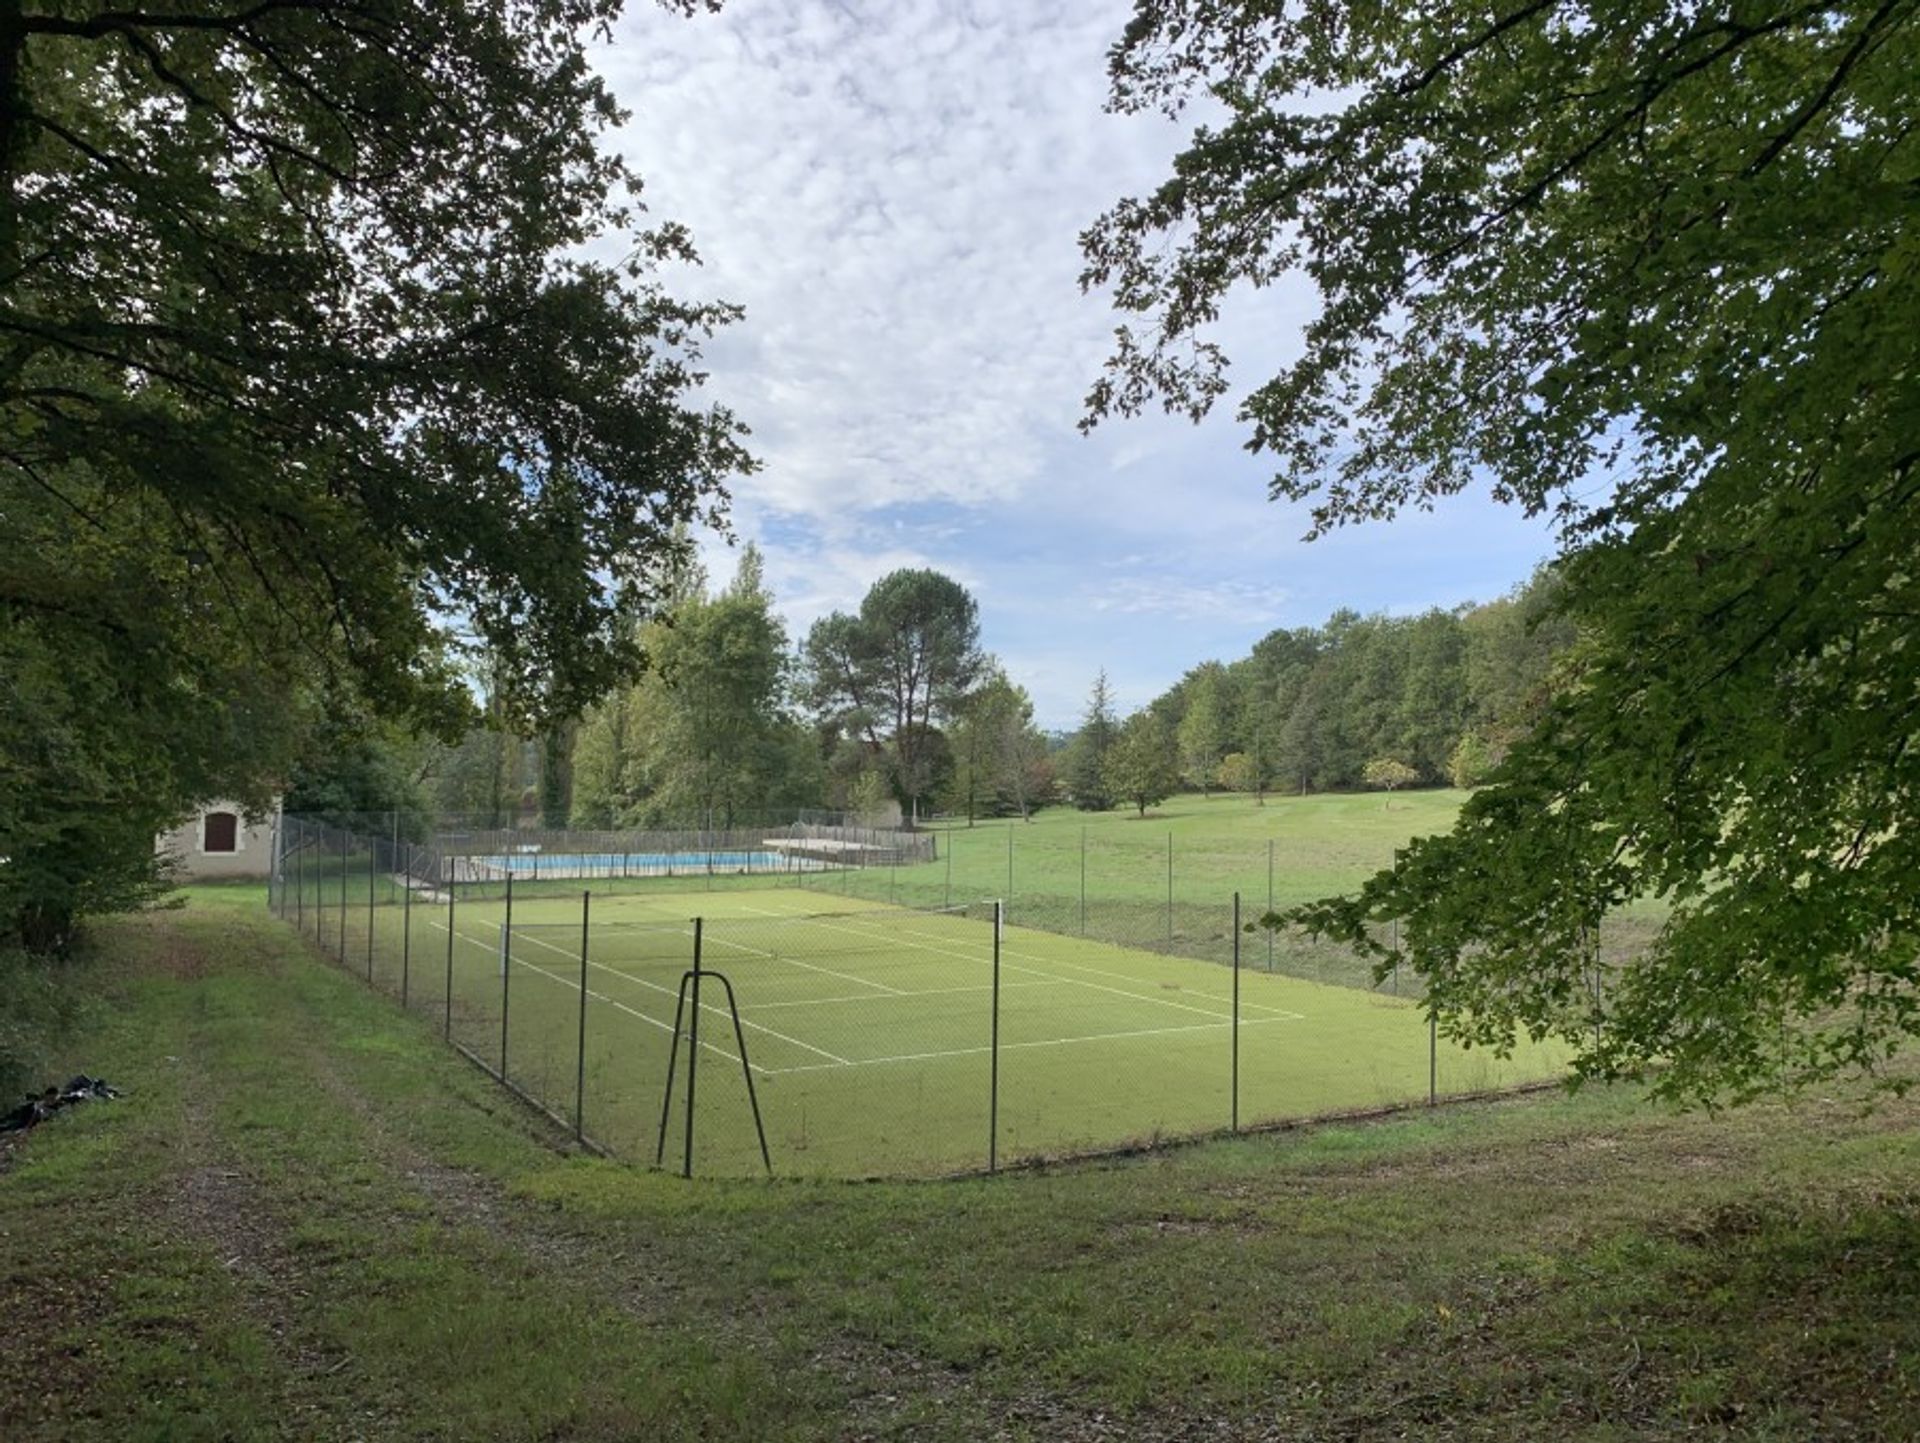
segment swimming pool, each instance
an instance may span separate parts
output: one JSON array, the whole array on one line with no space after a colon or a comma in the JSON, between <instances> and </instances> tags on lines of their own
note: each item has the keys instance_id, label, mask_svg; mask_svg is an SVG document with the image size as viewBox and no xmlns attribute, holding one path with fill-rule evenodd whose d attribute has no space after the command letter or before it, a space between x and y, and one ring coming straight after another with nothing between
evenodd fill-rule
<instances>
[{"instance_id":1,"label":"swimming pool","mask_svg":"<svg viewBox=\"0 0 1920 1443\"><path fill-rule=\"evenodd\" d=\"M712 851L561 853L535 852L458 857L455 867L467 873L466 880L509 875L519 878L629 877L794 872L820 869L824 864L816 860L768 850L717 849Z\"/></svg>"}]
</instances>

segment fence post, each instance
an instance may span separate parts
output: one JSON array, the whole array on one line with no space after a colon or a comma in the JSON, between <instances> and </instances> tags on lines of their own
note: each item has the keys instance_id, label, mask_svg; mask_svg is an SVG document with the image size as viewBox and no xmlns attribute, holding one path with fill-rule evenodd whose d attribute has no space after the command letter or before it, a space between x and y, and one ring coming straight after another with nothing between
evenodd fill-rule
<instances>
[{"instance_id":1,"label":"fence post","mask_svg":"<svg viewBox=\"0 0 1920 1443\"><path fill-rule=\"evenodd\" d=\"M1233 897L1232 997L1231 1052L1231 1132L1239 1132L1239 1085L1241 958L1241 894L1236 892Z\"/></svg>"},{"instance_id":2,"label":"fence post","mask_svg":"<svg viewBox=\"0 0 1920 1443\"><path fill-rule=\"evenodd\" d=\"M351 834L343 829L341 835L342 840L341 853L339 933L337 940L337 954L340 965L344 967L346 939L347 935L349 848Z\"/></svg>"},{"instance_id":3,"label":"fence post","mask_svg":"<svg viewBox=\"0 0 1920 1443\"><path fill-rule=\"evenodd\" d=\"M995 901L993 920L993 956L991 1006L989 1132L989 1174L997 1172L998 1063L999 1057L1001 959L1001 936L1003 924L1003 903Z\"/></svg>"},{"instance_id":4,"label":"fence post","mask_svg":"<svg viewBox=\"0 0 1920 1443\"><path fill-rule=\"evenodd\" d=\"M304 827L302 826L302 845L295 854L296 894L295 912L297 929L304 934Z\"/></svg>"},{"instance_id":5,"label":"fence post","mask_svg":"<svg viewBox=\"0 0 1920 1443\"><path fill-rule=\"evenodd\" d=\"M1167 935L1167 948L1172 951L1174 933L1174 840L1173 833L1169 831L1167 842L1167 913L1166 917Z\"/></svg>"},{"instance_id":6,"label":"fence post","mask_svg":"<svg viewBox=\"0 0 1920 1443\"><path fill-rule=\"evenodd\" d=\"M579 1001L577 1048L575 1128L577 1142L584 1143L584 1084L588 989L590 890L583 890L582 901Z\"/></svg>"},{"instance_id":7,"label":"fence post","mask_svg":"<svg viewBox=\"0 0 1920 1443\"><path fill-rule=\"evenodd\" d=\"M1080 934L1085 937L1087 921L1087 828L1083 824L1080 841L1080 885L1079 910Z\"/></svg>"},{"instance_id":8,"label":"fence post","mask_svg":"<svg viewBox=\"0 0 1920 1443\"><path fill-rule=\"evenodd\" d=\"M505 912L501 936L502 1012L500 1063L500 1076L503 1082L507 1079L509 1005L510 993L513 884L514 872L508 870L505 887Z\"/></svg>"},{"instance_id":9,"label":"fence post","mask_svg":"<svg viewBox=\"0 0 1920 1443\"><path fill-rule=\"evenodd\" d=\"M406 846L402 871L403 889L403 941L401 1001L404 1011L409 1007L410 987L410 915L412 891L413 843Z\"/></svg>"},{"instance_id":10,"label":"fence post","mask_svg":"<svg viewBox=\"0 0 1920 1443\"><path fill-rule=\"evenodd\" d=\"M376 881L379 839L368 836L367 946L366 969L368 985L374 985L374 933Z\"/></svg>"},{"instance_id":11,"label":"fence post","mask_svg":"<svg viewBox=\"0 0 1920 1443\"><path fill-rule=\"evenodd\" d=\"M692 1014L689 1025L688 1043L689 1049L685 1134L683 1157L683 1178L690 1179L692 1175L695 1138L695 1095L699 1046L698 1040L703 941L703 919L696 917L694 921L694 951L692 975Z\"/></svg>"},{"instance_id":12,"label":"fence post","mask_svg":"<svg viewBox=\"0 0 1920 1443\"><path fill-rule=\"evenodd\" d=\"M1597 916L1586 935L1591 967L1594 1020L1594 1044L1597 1050L1602 1042L1604 1018L1604 987L1601 961L1600 938L1600 922Z\"/></svg>"},{"instance_id":13,"label":"fence post","mask_svg":"<svg viewBox=\"0 0 1920 1443\"><path fill-rule=\"evenodd\" d=\"M1274 860L1275 846L1274 839L1269 838L1267 849L1267 913L1272 914L1274 910ZM1275 954L1276 930L1269 926L1267 930L1267 970L1271 973L1275 966Z\"/></svg>"},{"instance_id":14,"label":"fence post","mask_svg":"<svg viewBox=\"0 0 1920 1443\"><path fill-rule=\"evenodd\" d=\"M1430 996L1428 1000L1429 1020L1429 1107L1437 1106L1437 1015L1432 1009L1432 1004Z\"/></svg>"},{"instance_id":15,"label":"fence post","mask_svg":"<svg viewBox=\"0 0 1920 1443\"><path fill-rule=\"evenodd\" d=\"M945 901L943 905L950 907L952 903L952 882L954 839L950 834L946 850Z\"/></svg>"},{"instance_id":16,"label":"fence post","mask_svg":"<svg viewBox=\"0 0 1920 1443\"><path fill-rule=\"evenodd\" d=\"M442 884L446 887L448 911L447 915L446 980L444 1002L444 1036L450 1039L451 1033L452 999L454 976L457 889L452 874L452 858L443 855L442 861L447 873Z\"/></svg>"}]
</instances>

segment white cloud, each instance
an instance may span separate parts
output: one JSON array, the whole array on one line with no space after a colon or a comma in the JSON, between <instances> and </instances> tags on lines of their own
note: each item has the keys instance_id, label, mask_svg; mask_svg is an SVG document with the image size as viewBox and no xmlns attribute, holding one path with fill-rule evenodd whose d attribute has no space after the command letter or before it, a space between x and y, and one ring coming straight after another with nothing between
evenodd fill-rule
<instances>
[{"instance_id":1,"label":"white cloud","mask_svg":"<svg viewBox=\"0 0 1920 1443\"><path fill-rule=\"evenodd\" d=\"M1164 577L1121 577L1084 593L1084 602L1097 612L1130 615L1148 614L1190 621L1229 620L1250 625L1275 624L1284 614L1288 595L1284 590L1241 581L1195 583Z\"/></svg>"},{"instance_id":2,"label":"white cloud","mask_svg":"<svg viewBox=\"0 0 1920 1443\"><path fill-rule=\"evenodd\" d=\"M768 511L819 518L929 500L979 506L1010 501L1040 478L1048 447L1068 439L1111 328L1102 304L1079 296L1077 233L1124 189L1152 182L1178 138L1166 124L1103 115L1103 52L1125 20L1125 3L1078 7L1069 19L1027 4L952 6L913 0L859 7L738 0L718 16L686 21L644 8L633 11L598 62L633 116L619 137L657 212L689 223L705 258L699 288L744 303L749 319L713 351L715 385L753 425L766 470L740 489Z\"/></svg>"},{"instance_id":3,"label":"white cloud","mask_svg":"<svg viewBox=\"0 0 1920 1443\"><path fill-rule=\"evenodd\" d=\"M685 19L636 4L595 60L632 117L614 140L644 179L652 212L689 225L705 264L670 280L687 294L740 301L748 314L709 347L710 394L747 420L764 470L735 484L734 531L764 548L768 578L797 640L819 615L855 607L871 582L898 566L932 566L960 579L981 601L986 641L1032 691L1043 723L1070 725L1096 668L1107 665L1130 706L1146 700L1200 659L1236 655L1272 625L1315 623L1343 603L1370 610L1412 596L1486 595L1519 579L1546 548L1542 534L1479 504L1464 524L1371 530L1303 548L1304 508L1268 504L1266 459L1247 455L1229 404L1200 427L1157 415L1076 434L1082 399L1106 355L1115 318L1102 298L1080 295L1078 234L1117 199L1157 185L1184 134L1160 118L1104 114L1106 50L1128 21L1133 0L1082 0L1070 6L999 0L732 0L719 15ZM1251 385L1297 351L1312 292L1293 282L1235 298L1224 333L1239 385ZM722 580L735 561L714 545L708 569Z\"/></svg>"}]
</instances>

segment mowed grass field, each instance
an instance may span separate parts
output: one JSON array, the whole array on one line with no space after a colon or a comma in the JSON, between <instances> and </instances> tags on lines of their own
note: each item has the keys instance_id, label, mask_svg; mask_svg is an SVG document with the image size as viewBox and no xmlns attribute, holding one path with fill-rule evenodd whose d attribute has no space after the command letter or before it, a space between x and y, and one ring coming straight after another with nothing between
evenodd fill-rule
<instances>
[{"instance_id":1,"label":"mowed grass field","mask_svg":"<svg viewBox=\"0 0 1920 1443\"><path fill-rule=\"evenodd\" d=\"M705 891L802 882L808 889L845 895L867 889L907 889L916 901L941 901L951 878L954 901L986 896L1007 898L1017 910L1021 896L1078 897L1082 886L1081 855L1086 852L1085 890L1094 901L1165 904L1169 839L1174 853L1174 894L1179 903L1227 901L1239 890L1249 906L1266 901L1271 849L1275 903L1282 906L1349 890L1384 865L1409 838L1448 829L1468 794L1454 789L1415 792L1268 796L1264 805L1245 793L1177 795L1140 818L1132 808L1091 813L1058 806L1035 812L1031 820L942 818L924 825L937 839L937 860L898 868L825 872L807 878L695 877L691 889ZM689 878L643 878L595 883L597 888L689 890ZM544 881L517 883L520 890L579 890L568 882Z\"/></svg>"},{"instance_id":2,"label":"mowed grass field","mask_svg":"<svg viewBox=\"0 0 1920 1443\"><path fill-rule=\"evenodd\" d=\"M1859 1088L1824 1086L1790 1101L1675 1117L1624 1086L1436 1109L1003 1176L932 1182L695 1181L593 1159L446 1049L436 1016L401 1012L264 913L258 888L196 888L184 908L102 922L60 977L79 1009L41 1055L45 1078L103 1074L125 1091L0 1142L0 1295L7 1303L9 1366L0 1377L0 1437L11 1443L494 1439L1079 1443L1281 1439L1301 1443L1716 1441L1911 1440L1920 1396L1920 1093L1866 1108Z\"/></svg>"},{"instance_id":3,"label":"mowed grass field","mask_svg":"<svg viewBox=\"0 0 1920 1443\"><path fill-rule=\"evenodd\" d=\"M1160 1139L1349 1112L1513 1086L1560 1075L1567 1053L1554 1043L1527 1045L1507 1059L1435 1042L1416 1002L1388 991L1332 985L1259 968L1253 954L1239 973L1236 1029L1235 972L1200 960L1016 926L1004 928L1000 949L998 1077L994 1078L994 932L990 907L934 914L819 890L759 885L691 891L622 887L596 891L583 926L581 890L517 886L509 931L505 895L410 901L376 873L370 890L348 868L344 939L337 877L320 876L296 909L325 952L442 1024L453 1040L621 1158L685 1165L687 1060L698 1057L692 1142L697 1173L744 1174L764 1167L751 1102L757 1098L774 1172L846 1177L964 1172L1000 1163L1115 1148ZM663 1107L683 974L693 964L694 918L701 918L703 965L730 981L739 1027L716 978L703 984L698 1049L682 1045L672 1114Z\"/></svg>"}]
</instances>

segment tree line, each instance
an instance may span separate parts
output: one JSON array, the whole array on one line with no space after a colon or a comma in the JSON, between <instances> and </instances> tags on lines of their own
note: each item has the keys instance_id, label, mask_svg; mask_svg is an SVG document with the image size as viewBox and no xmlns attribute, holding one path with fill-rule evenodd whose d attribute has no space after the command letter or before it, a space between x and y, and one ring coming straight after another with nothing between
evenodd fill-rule
<instances>
[{"instance_id":1,"label":"tree line","mask_svg":"<svg viewBox=\"0 0 1920 1443\"><path fill-rule=\"evenodd\" d=\"M484 653L491 710L509 729L543 729L641 664L629 618L652 609L676 533L723 514L729 481L753 468L734 417L701 397L700 347L738 308L668 292L663 268L693 256L685 231L634 207L639 180L603 141L620 110L586 56L587 33L613 10L561 1L398 0L387 5L0 6L0 951L64 952L82 915L138 904L163 886L154 836L214 798L265 808L298 761L358 731L459 737L477 709L465 671Z\"/></svg>"},{"instance_id":2,"label":"tree line","mask_svg":"<svg viewBox=\"0 0 1920 1443\"><path fill-rule=\"evenodd\" d=\"M1104 671L1096 678L1081 728L1057 746L1034 725L1031 697L980 644L977 604L964 587L936 571L900 570L875 583L857 611L823 617L797 647L775 609L758 550L748 545L731 580L716 588L696 564L682 561L667 585L667 607L636 630L652 670L595 701L577 722L524 738L492 725L475 728L459 745L419 752L414 785L391 737L337 749L301 775L289 804L325 812L384 811L466 817L479 826L726 827L817 809L914 821L932 811L972 818L1021 816L1062 801L1093 811L1126 804L1142 811L1177 791L1300 792L1411 785L1478 786L1546 700L1572 628L1550 608L1555 582L1547 571L1498 601L1401 618L1342 610L1320 626L1273 630L1234 662L1204 661L1135 714L1120 719Z\"/></svg>"},{"instance_id":3,"label":"tree line","mask_svg":"<svg viewBox=\"0 0 1920 1443\"><path fill-rule=\"evenodd\" d=\"M1410 784L1475 786L1484 780L1550 695L1555 663L1573 642L1573 628L1551 607L1557 581L1544 570L1506 598L1404 618L1340 610L1321 626L1274 629L1237 660L1202 662L1133 716L1118 720L1105 673L1096 678L1081 725L1065 749L1059 773L1074 804L1093 811L1128 802L1142 810L1179 789L1302 792Z\"/></svg>"},{"instance_id":4,"label":"tree line","mask_svg":"<svg viewBox=\"0 0 1920 1443\"><path fill-rule=\"evenodd\" d=\"M601 695L574 721L534 734L519 734L492 708L484 666L472 678L489 718L451 746L370 729L338 738L297 772L288 807L339 817L395 811L422 832L430 816L457 816L487 827L729 827L816 810L911 823L938 808L978 815L1023 814L1055 797L1048 743L1034 724L1031 698L981 646L977 601L960 584L935 570L900 569L876 581L855 611L822 617L797 646L777 612L758 548L748 545L728 583L715 588L697 563L682 557L666 584L663 605L634 628L634 647L650 660L648 672Z\"/></svg>"}]
</instances>

